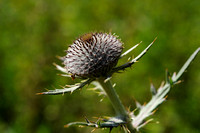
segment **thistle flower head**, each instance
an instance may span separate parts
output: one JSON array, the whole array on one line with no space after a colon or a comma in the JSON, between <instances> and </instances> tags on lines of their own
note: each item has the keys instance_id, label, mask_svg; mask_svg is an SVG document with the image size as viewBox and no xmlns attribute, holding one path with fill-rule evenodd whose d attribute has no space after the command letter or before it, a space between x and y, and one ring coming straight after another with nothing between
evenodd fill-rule
<instances>
[{"instance_id":1,"label":"thistle flower head","mask_svg":"<svg viewBox=\"0 0 200 133\"><path fill-rule=\"evenodd\" d=\"M89 33L82 36L73 42L73 44L69 47L67 51L67 55L65 56L64 63L66 69L67 69L68 73L72 74L72 76L78 76L86 78L93 78L110 76L109 73L113 67L115 67L121 54L123 47L122 48L123 43L115 36L110 34L104 33Z\"/></svg>"}]
</instances>

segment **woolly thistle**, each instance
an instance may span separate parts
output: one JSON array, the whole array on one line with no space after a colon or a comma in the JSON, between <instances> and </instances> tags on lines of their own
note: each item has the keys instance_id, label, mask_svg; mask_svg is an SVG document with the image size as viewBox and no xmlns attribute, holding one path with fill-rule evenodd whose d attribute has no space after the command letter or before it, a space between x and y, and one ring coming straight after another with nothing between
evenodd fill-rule
<instances>
[{"instance_id":1,"label":"woolly thistle","mask_svg":"<svg viewBox=\"0 0 200 133\"><path fill-rule=\"evenodd\" d=\"M97 122L92 122L85 118L87 122L73 122L64 126L67 127L73 125L86 126L95 128L111 128L121 126L125 132L134 132L138 130L153 119L145 120L154 113L157 106L161 104L166 98L167 93L169 92L171 87L179 82L180 77L190 64L196 56L200 50L200 47L193 53L180 70L177 74L175 73L171 77L168 71L166 74L166 81L156 91L155 86L151 85L152 98L147 104L143 105L136 101L136 104L139 111L136 115L134 111L126 110L121 102L110 80L113 73L123 70L131 66L141 58L149 49L152 45L156 39L150 44L137 56L135 58L120 66L116 66L119 59L123 57L138 46L140 43L134 46L122 54L123 44L116 36L110 34L104 33L88 33L75 40L72 45L68 48L66 57L59 58L63 60L64 67L55 64L56 68L62 72L63 72L62 76L75 78L76 77L87 80L82 80L81 82L74 85L66 85L61 89L49 90L46 92L37 93L39 96L40 94L47 95L52 95L63 94L68 92L72 92L79 89L92 82L96 86L94 90L99 90L101 94L107 96L111 102L116 113L116 116L112 117L103 117L103 119L98 119Z\"/></svg>"},{"instance_id":2,"label":"woolly thistle","mask_svg":"<svg viewBox=\"0 0 200 133\"><path fill-rule=\"evenodd\" d=\"M67 51L67 54L64 59L64 63L66 70L73 76L71 77L79 76L85 78L92 77L96 78L101 76L106 77L110 76L111 73L109 73L114 66L116 66L117 63L122 51L122 42L115 36L110 34L104 33L89 33L82 36L78 39L74 41L74 43L70 46L69 47Z\"/></svg>"}]
</instances>

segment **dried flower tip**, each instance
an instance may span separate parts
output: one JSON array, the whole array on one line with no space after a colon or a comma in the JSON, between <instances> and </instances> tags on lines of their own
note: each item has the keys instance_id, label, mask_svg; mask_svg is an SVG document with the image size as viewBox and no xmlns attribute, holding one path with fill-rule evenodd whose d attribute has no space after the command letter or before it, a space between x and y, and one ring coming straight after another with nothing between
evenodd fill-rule
<instances>
[{"instance_id":1,"label":"dried flower tip","mask_svg":"<svg viewBox=\"0 0 200 133\"><path fill-rule=\"evenodd\" d=\"M113 67L115 67L121 54L123 48L122 45L123 45L121 41L115 36L110 34L104 33L89 33L80 37L79 39L75 40L73 44L68 48L66 58L65 56L64 65L68 72L74 76L76 75L85 78L90 78L105 77L110 76L109 73Z\"/></svg>"}]
</instances>

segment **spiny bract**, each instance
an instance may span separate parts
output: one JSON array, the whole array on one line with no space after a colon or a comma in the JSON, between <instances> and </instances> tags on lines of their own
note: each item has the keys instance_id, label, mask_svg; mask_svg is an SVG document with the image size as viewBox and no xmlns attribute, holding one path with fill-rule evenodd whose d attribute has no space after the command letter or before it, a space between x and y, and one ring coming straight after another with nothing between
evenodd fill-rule
<instances>
[{"instance_id":1,"label":"spiny bract","mask_svg":"<svg viewBox=\"0 0 200 133\"><path fill-rule=\"evenodd\" d=\"M67 51L67 54L64 59L64 63L65 67L70 75L71 73L72 77L76 76L79 76L85 78L94 78L110 76L109 73L112 68L116 65L121 54L123 47L122 48L123 43L115 36L111 34L103 33L88 33L75 40L72 45L70 45Z\"/></svg>"}]
</instances>

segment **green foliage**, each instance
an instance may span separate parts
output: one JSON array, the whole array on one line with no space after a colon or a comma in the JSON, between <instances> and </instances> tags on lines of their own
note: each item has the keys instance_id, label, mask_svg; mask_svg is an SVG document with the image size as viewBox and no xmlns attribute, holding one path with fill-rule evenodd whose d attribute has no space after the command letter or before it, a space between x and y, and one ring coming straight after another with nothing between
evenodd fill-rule
<instances>
[{"instance_id":1,"label":"green foliage","mask_svg":"<svg viewBox=\"0 0 200 133\"><path fill-rule=\"evenodd\" d=\"M72 121L77 120L83 121L85 116L91 119L92 116L108 116L114 113L109 101L105 98L102 104L94 93L84 89L76 92L72 95L68 94L56 96L38 96L34 94L43 91L46 87L49 89L57 88L61 85L70 84L74 84L75 81L56 75L57 72L52 64L54 62L60 65L60 61L54 56L58 55L63 56L69 44L79 35L92 31L103 31L107 32L111 31L119 35L123 42L126 50L130 48L141 41L144 41L135 51L136 55L157 36L159 37L147 55L143 57L132 69L127 69L128 73L114 75L113 81L117 83L116 90L119 94L124 105L135 105L131 97L134 97L141 102L150 100L149 89L149 79L158 87L162 78L164 81L164 72L167 67L170 72L177 71L189 56L200 45L200 20L199 16L200 12L200 1L196 0L191 1L187 0L162 1L158 0L154 1L130 1L126 0L122 1L113 0L91 1L87 0L81 1L74 0L58 1L49 0L45 1L25 0L1 0L0 3L0 95L0 132L5 133L15 132L19 133L34 132L40 133L59 132L76 132L87 133L92 130L89 128L63 128L64 125ZM155 116L160 123L153 122L146 127L142 132L155 133L166 132L199 132L200 111L200 68L199 55L197 58L181 79L185 83L175 86L169 95L168 101L160 107ZM108 130L103 131L99 130L94 132L108 132ZM121 63L126 62L126 58L123 58Z\"/></svg>"}]
</instances>

